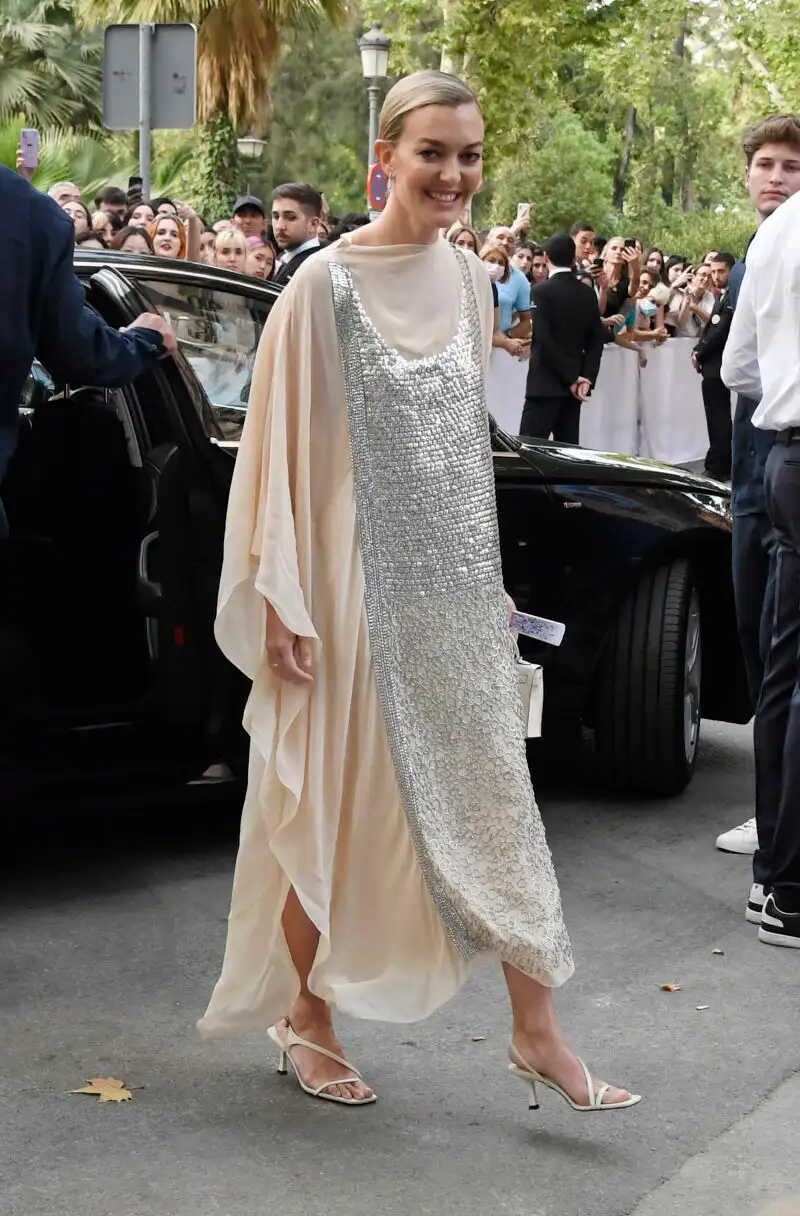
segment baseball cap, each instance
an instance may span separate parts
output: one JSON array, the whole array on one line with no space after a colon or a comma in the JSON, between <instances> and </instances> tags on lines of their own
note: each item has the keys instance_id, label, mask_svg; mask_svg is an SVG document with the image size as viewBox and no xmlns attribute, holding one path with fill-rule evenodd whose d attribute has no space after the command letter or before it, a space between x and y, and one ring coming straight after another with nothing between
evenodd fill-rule
<instances>
[{"instance_id":1,"label":"baseball cap","mask_svg":"<svg viewBox=\"0 0 800 1216\"><path fill-rule=\"evenodd\" d=\"M243 208L250 207L258 210L262 215L266 215L263 202L259 197L252 195L245 195L237 198L234 205L232 213L234 215Z\"/></svg>"}]
</instances>

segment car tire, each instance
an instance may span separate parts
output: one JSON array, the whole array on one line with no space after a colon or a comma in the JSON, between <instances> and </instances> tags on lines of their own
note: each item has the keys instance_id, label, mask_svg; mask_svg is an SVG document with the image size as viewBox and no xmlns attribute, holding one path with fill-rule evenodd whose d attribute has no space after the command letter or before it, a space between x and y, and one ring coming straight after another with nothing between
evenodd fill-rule
<instances>
[{"instance_id":1,"label":"car tire","mask_svg":"<svg viewBox=\"0 0 800 1216\"><path fill-rule=\"evenodd\" d=\"M699 740L702 672L700 603L689 562L680 558L646 573L623 603L600 666L595 725L595 747L600 770L614 788L657 798L679 794L688 784L694 772Z\"/></svg>"}]
</instances>

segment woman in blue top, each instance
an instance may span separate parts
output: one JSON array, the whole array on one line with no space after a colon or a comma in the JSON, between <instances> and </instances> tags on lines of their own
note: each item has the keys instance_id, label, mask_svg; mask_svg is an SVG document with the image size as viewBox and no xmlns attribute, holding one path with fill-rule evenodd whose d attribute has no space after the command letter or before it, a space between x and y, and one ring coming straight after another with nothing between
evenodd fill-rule
<instances>
[{"instance_id":1,"label":"woman in blue top","mask_svg":"<svg viewBox=\"0 0 800 1216\"><path fill-rule=\"evenodd\" d=\"M527 290L526 319L513 324L514 307L510 300L509 284L514 270L505 251L494 247L486 247L479 255L491 279L495 306L495 322L492 346L504 349L510 354L518 357L526 354L529 349L531 329L530 314L531 309L530 294L530 286L525 279Z\"/></svg>"},{"instance_id":2,"label":"woman in blue top","mask_svg":"<svg viewBox=\"0 0 800 1216\"><path fill-rule=\"evenodd\" d=\"M529 338L531 333L531 286L524 274L511 264L504 251L494 247L485 247L480 256L488 267L494 261L502 265L503 274L489 272L497 287L501 332L512 338L525 339Z\"/></svg>"}]
</instances>

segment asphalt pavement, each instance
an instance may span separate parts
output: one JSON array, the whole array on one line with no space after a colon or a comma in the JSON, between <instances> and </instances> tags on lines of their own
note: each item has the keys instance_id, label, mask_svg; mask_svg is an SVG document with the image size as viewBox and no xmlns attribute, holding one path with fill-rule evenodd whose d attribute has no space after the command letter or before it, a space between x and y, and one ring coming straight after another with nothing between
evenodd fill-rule
<instances>
[{"instance_id":1,"label":"asphalt pavement","mask_svg":"<svg viewBox=\"0 0 800 1216\"><path fill-rule=\"evenodd\" d=\"M754 1216L766 1201L800 1189L796 1131L800 1114L800 952L762 946L743 918L750 862L714 851L714 836L752 813L752 758L748 729L705 725L699 769L688 794L671 802L627 803L601 798L581 776L536 778L576 953L577 975L557 998L563 1021L576 1047L600 1074L646 1095L640 1107L624 1112L577 1115L548 1093L539 1112L527 1111L527 1091L505 1072L508 1011L499 968L483 969L454 1001L422 1025L396 1026L342 1020L339 1030L349 1053L381 1095L377 1106L351 1110L307 1099L290 1078L276 1076L271 1049L259 1038L201 1043L193 1030L219 972L236 840L236 814L223 804L34 815L24 829L0 840L0 1216L313 1216L611 1216L684 1214ZM96 1075L120 1078L132 1087L133 1101L116 1105L66 1093Z\"/></svg>"}]
</instances>

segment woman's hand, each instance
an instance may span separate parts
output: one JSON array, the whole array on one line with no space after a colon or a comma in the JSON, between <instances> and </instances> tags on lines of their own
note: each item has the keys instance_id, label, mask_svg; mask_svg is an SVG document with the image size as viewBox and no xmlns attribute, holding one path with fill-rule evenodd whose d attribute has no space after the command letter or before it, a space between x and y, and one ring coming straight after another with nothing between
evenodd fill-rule
<instances>
[{"instance_id":1,"label":"woman's hand","mask_svg":"<svg viewBox=\"0 0 800 1216\"><path fill-rule=\"evenodd\" d=\"M669 334L665 327L662 326L655 329L651 332L651 336L656 344L662 344L668 339Z\"/></svg>"},{"instance_id":2,"label":"woman's hand","mask_svg":"<svg viewBox=\"0 0 800 1216\"><path fill-rule=\"evenodd\" d=\"M24 157L21 145L17 147L15 163L16 171L31 184L35 173L35 169L27 168L23 165Z\"/></svg>"},{"instance_id":3,"label":"woman's hand","mask_svg":"<svg viewBox=\"0 0 800 1216\"><path fill-rule=\"evenodd\" d=\"M512 615L517 611L515 602L510 595L506 591L506 597L507 603L509 624L510 626Z\"/></svg>"},{"instance_id":4,"label":"woman's hand","mask_svg":"<svg viewBox=\"0 0 800 1216\"><path fill-rule=\"evenodd\" d=\"M267 602L266 645L268 664L278 678L297 684L313 683L313 659L311 639L296 635L284 625L271 605Z\"/></svg>"}]
</instances>

